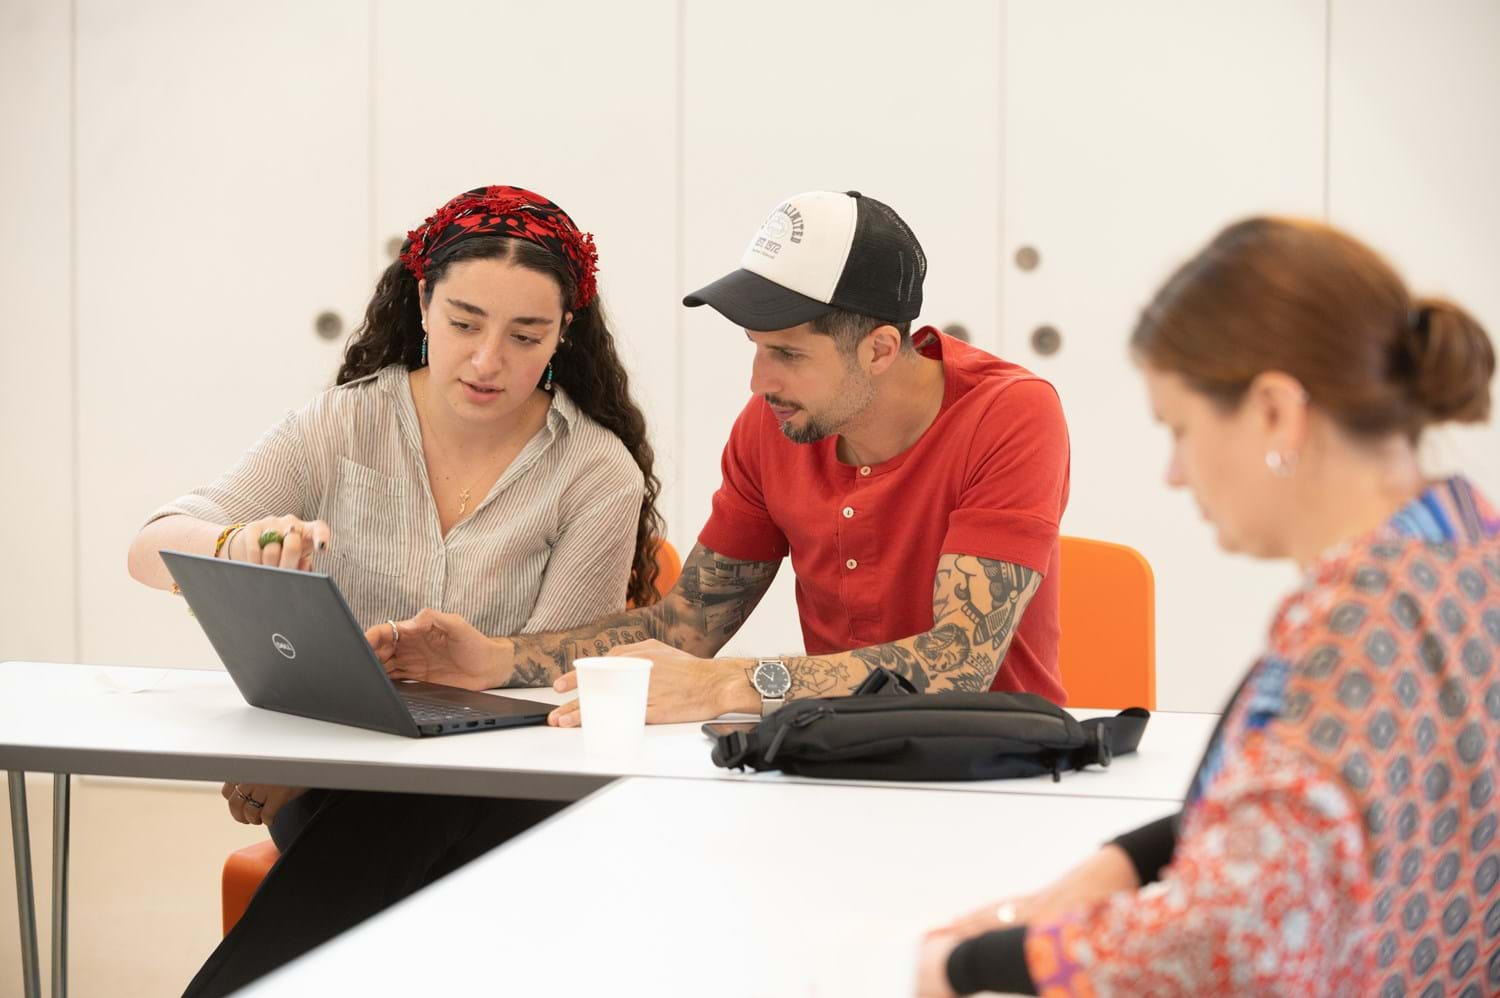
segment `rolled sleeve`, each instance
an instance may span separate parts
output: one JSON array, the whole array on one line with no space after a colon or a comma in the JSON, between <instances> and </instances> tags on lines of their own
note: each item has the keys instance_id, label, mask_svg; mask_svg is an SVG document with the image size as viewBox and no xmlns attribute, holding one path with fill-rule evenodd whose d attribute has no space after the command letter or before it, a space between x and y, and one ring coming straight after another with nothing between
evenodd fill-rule
<instances>
[{"instance_id":1,"label":"rolled sleeve","mask_svg":"<svg viewBox=\"0 0 1500 998\"><path fill-rule=\"evenodd\" d=\"M1022 381L998 397L983 425L988 428L975 435L964 485L955 508L950 513L942 552L1006 561L1045 573L1058 540L1060 521L1067 502L1070 468L1070 448L1065 418L1055 390L1043 381Z\"/></svg>"},{"instance_id":2,"label":"rolled sleeve","mask_svg":"<svg viewBox=\"0 0 1500 998\"><path fill-rule=\"evenodd\" d=\"M787 538L768 512L761 484L763 468L760 440L766 418L765 403L758 397L751 400L736 420L721 459L723 482L713 498L710 518L699 534L699 542L716 553L741 561L780 561L790 551Z\"/></svg>"}]
</instances>

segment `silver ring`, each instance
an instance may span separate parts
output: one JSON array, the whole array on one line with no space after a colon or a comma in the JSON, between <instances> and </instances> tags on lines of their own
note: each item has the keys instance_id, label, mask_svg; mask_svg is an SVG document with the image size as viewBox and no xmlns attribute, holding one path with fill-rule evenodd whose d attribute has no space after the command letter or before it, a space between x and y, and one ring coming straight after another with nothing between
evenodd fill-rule
<instances>
[{"instance_id":1,"label":"silver ring","mask_svg":"<svg viewBox=\"0 0 1500 998\"><path fill-rule=\"evenodd\" d=\"M248 804L260 808L264 808L265 801L258 801L251 797L243 793L237 784L232 796L240 798Z\"/></svg>"},{"instance_id":2,"label":"silver ring","mask_svg":"<svg viewBox=\"0 0 1500 998\"><path fill-rule=\"evenodd\" d=\"M388 618L387 622L391 629L393 642L393 646L398 645L399 643L399 630L394 620Z\"/></svg>"}]
</instances>

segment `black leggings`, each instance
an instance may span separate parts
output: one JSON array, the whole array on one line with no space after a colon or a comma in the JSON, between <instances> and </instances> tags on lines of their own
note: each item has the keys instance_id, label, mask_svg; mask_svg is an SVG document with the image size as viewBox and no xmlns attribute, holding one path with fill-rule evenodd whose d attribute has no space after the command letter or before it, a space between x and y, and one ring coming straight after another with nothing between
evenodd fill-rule
<instances>
[{"instance_id":1,"label":"black leggings","mask_svg":"<svg viewBox=\"0 0 1500 998\"><path fill-rule=\"evenodd\" d=\"M321 794L314 809L258 889L241 920L221 942L186 989L185 998L228 995L465 864L567 806L558 802L341 791L312 791Z\"/></svg>"}]
</instances>

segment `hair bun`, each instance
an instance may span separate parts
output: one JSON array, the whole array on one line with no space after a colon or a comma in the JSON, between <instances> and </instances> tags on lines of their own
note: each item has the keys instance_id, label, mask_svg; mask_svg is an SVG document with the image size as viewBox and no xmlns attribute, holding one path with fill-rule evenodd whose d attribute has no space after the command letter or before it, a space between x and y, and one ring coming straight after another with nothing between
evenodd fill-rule
<instances>
[{"instance_id":1,"label":"hair bun","mask_svg":"<svg viewBox=\"0 0 1500 998\"><path fill-rule=\"evenodd\" d=\"M1412 362L1412 398L1427 413L1430 422L1484 422L1490 411L1490 383L1495 367L1493 347L1484 329L1462 308L1446 300L1423 298L1415 302L1403 337Z\"/></svg>"}]
</instances>

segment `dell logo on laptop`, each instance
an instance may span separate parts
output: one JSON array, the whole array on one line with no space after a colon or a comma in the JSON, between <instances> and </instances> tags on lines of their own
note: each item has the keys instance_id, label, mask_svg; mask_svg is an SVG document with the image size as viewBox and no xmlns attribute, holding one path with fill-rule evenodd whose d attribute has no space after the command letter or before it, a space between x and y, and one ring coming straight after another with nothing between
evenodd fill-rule
<instances>
[{"instance_id":1,"label":"dell logo on laptop","mask_svg":"<svg viewBox=\"0 0 1500 998\"><path fill-rule=\"evenodd\" d=\"M272 638L272 643L277 652L287 659L294 659L296 656L296 649L288 639L279 633L273 633Z\"/></svg>"}]
</instances>

